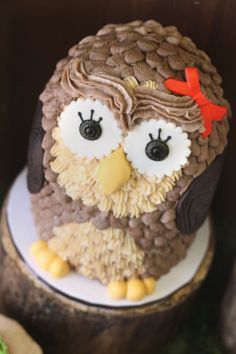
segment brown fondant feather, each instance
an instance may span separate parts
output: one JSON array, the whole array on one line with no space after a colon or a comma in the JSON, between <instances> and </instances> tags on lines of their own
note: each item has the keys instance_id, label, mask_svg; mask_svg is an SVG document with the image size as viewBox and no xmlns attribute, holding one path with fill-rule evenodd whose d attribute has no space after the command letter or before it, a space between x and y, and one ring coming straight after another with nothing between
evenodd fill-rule
<instances>
[{"instance_id":1,"label":"brown fondant feather","mask_svg":"<svg viewBox=\"0 0 236 354\"><path fill-rule=\"evenodd\" d=\"M45 181L43 167L43 152L42 143L44 132L42 126L42 104L39 99L37 105L33 119L31 131L29 140L28 157L28 169L27 182L30 193L34 194L39 193L43 186Z\"/></svg>"},{"instance_id":2,"label":"brown fondant feather","mask_svg":"<svg viewBox=\"0 0 236 354\"><path fill-rule=\"evenodd\" d=\"M223 165L224 156L222 155L217 157L213 163L198 177L194 180L187 190L182 196L177 206L176 211L176 224L181 233L185 234L189 234L197 231L204 221L208 215L213 197L217 186Z\"/></svg>"}]
</instances>

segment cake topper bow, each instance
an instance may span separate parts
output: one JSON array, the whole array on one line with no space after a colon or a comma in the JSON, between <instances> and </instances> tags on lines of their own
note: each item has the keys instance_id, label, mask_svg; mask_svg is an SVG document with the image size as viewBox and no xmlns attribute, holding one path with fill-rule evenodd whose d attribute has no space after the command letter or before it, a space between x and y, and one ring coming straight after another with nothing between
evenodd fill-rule
<instances>
[{"instance_id":1,"label":"cake topper bow","mask_svg":"<svg viewBox=\"0 0 236 354\"><path fill-rule=\"evenodd\" d=\"M225 107L214 104L204 96L204 95L201 91L199 80L199 74L197 68L193 67L188 67L184 69L187 81L185 82L178 80L172 79L168 79L163 83L168 89L176 93L184 95L191 96L200 108L204 123L205 131L201 134L203 138L205 138L212 133L212 121L217 120L215 121L223 120L227 112L227 108Z\"/></svg>"}]
</instances>

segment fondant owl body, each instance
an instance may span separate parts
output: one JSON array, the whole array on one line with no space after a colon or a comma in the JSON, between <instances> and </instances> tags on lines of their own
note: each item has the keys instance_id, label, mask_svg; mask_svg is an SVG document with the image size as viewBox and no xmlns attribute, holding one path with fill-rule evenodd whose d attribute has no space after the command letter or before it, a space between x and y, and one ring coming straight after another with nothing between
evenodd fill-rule
<instances>
[{"instance_id":1,"label":"fondant owl body","mask_svg":"<svg viewBox=\"0 0 236 354\"><path fill-rule=\"evenodd\" d=\"M220 107L227 106L220 84L221 79L207 55L198 49L189 38L181 36L175 27L163 27L155 21L137 21L124 25L107 25L94 36L86 37L69 51L68 57L59 62L40 99L34 122L30 143L28 184L32 195L32 208L40 238L47 240L50 248L80 274L107 284L113 281L151 277L157 279L184 258L197 230L207 216L222 166L222 154L227 142L228 122L226 118L209 121L202 107L207 107L206 100ZM171 78L184 82L188 81L186 69L198 75L200 82L198 95L182 94L175 93L166 82ZM202 105L199 95L204 97Z\"/></svg>"}]
</instances>

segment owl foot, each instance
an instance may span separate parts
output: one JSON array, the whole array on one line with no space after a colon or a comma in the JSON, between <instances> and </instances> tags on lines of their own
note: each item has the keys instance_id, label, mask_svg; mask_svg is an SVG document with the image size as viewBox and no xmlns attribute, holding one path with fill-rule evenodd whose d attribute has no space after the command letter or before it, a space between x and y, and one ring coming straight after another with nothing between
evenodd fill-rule
<instances>
[{"instance_id":1,"label":"owl foot","mask_svg":"<svg viewBox=\"0 0 236 354\"><path fill-rule=\"evenodd\" d=\"M43 240L39 240L35 242L34 242L31 247L30 252L39 268L43 270L48 271L53 278L60 278L65 276L69 273L70 269L70 268L67 262L62 259L54 252L49 248L47 242Z\"/></svg>"},{"instance_id":2,"label":"owl foot","mask_svg":"<svg viewBox=\"0 0 236 354\"><path fill-rule=\"evenodd\" d=\"M137 278L134 278L127 281L113 281L109 283L108 288L108 294L110 298L115 299L122 299L126 298L127 300L134 301L138 301L142 300L145 296L152 294L155 290L155 288L156 282L154 278L150 277L148 278L141 279Z\"/></svg>"}]
</instances>

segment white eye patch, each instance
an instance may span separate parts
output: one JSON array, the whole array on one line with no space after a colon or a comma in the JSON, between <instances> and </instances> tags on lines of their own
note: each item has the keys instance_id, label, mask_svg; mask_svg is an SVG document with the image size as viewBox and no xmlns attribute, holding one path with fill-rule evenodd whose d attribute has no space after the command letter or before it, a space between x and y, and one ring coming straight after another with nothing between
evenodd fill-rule
<instances>
[{"instance_id":1,"label":"white eye patch","mask_svg":"<svg viewBox=\"0 0 236 354\"><path fill-rule=\"evenodd\" d=\"M61 129L61 135L65 145L74 153L81 157L95 158L99 159L110 154L114 150L118 147L122 139L122 131L118 126L117 122L113 113L108 107L99 101L88 98L86 99L79 98L77 101L73 101L67 106L65 108L60 115L58 124Z\"/></svg>"},{"instance_id":2,"label":"white eye patch","mask_svg":"<svg viewBox=\"0 0 236 354\"><path fill-rule=\"evenodd\" d=\"M188 138L187 134L179 127L178 127L173 123L169 123L162 119L153 119L149 120L146 120L129 132L124 141L124 149L130 162L140 173L161 178L165 176L170 176L174 171L178 171L182 167L187 164L188 160L187 159L191 152L190 148L191 142Z\"/></svg>"}]
</instances>

